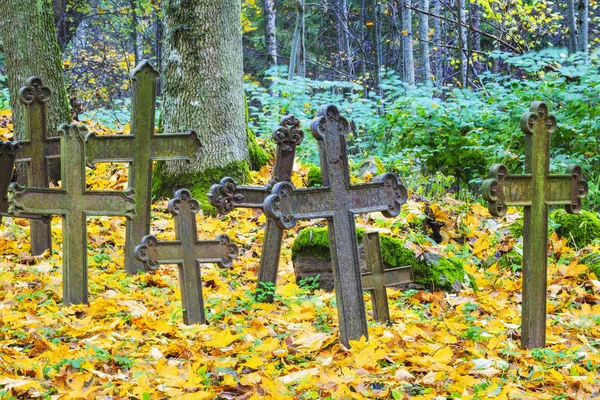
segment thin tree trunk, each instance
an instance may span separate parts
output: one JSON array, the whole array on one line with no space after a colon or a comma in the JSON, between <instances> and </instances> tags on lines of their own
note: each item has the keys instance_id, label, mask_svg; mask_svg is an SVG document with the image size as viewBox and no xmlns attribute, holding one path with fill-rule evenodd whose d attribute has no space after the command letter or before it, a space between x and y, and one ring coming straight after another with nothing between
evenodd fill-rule
<instances>
[{"instance_id":1,"label":"thin tree trunk","mask_svg":"<svg viewBox=\"0 0 600 400\"><path fill-rule=\"evenodd\" d=\"M345 65L345 69L348 74L352 75L354 74L353 61L350 44L350 39L348 23L349 19L348 12L348 4L347 0L335 0L335 5L337 17L338 40L339 48L339 55L342 65Z\"/></svg>"},{"instance_id":2,"label":"thin tree trunk","mask_svg":"<svg viewBox=\"0 0 600 400\"><path fill-rule=\"evenodd\" d=\"M138 46L139 46L138 41L138 24L137 9L136 0L130 0L131 22L131 28L130 36L133 49L135 64L136 66L140 62L140 58Z\"/></svg>"},{"instance_id":3,"label":"thin tree trunk","mask_svg":"<svg viewBox=\"0 0 600 400\"><path fill-rule=\"evenodd\" d=\"M13 119L15 138L21 140L25 139L24 115L23 108L18 99L19 89L26 84L28 78L35 75L41 77L45 86L49 87L52 91L52 96L48 105L48 131L50 135L57 136L57 126L71 121L68 105L68 99L62 72L62 65L51 1L47 0L32 1L14 0L3 0L0 9L0 35L3 39L5 60Z\"/></svg>"},{"instance_id":4,"label":"thin tree trunk","mask_svg":"<svg viewBox=\"0 0 600 400\"><path fill-rule=\"evenodd\" d=\"M420 13L419 18L419 27L420 49L420 61L422 74L421 81L427 85L431 85L431 69L430 60L429 37L429 16L424 13ZM429 11L429 0L420 0L420 8L423 10Z\"/></svg>"},{"instance_id":5,"label":"thin tree trunk","mask_svg":"<svg viewBox=\"0 0 600 400\"><path fill-rule=\"evenodd\" d=\"M481 52L481 35L479 32L481 29L481 11L479 6L475 1L470 4L470 12L469 14L471 22L471 25L474 29L470 33L471 37L472 49L473 53L477 55ZM479 60L473 62L473 67L477 74L482 70L482 64Z\"/></svg>"},{"instance_id":6,"label":"thin tree trunk","mask_svg":"<svg viewBox=\"0 0 600 400\"><path fill-rule=\"evenodd\" d=\"M467 88L467 72L468 64L467 55L464 49L467 41L467 35L465 26L466 22L465 9L465 0L456 0L457 23L458 45L459 78L459 83L461 88Z\"/></svg>"},{"instance_id":7,"label":"thin tree trunk","mask_svg":"<svg viewBox=\"0 0 600 400\"><path fill-rule=\"evenodd\" d=\"M296 22L292 42L292 46L290 54L290 60L288 72L288 79L292 79L296 74L297 69L297 75L303 78L305 77L305 46L304 41L305 37L304 26L305 28L304 4L304 0L298 0L296 4Z\"/></svg>"},{"instance_id":8,"label":"thin tree trunk","mask_svg":"<svg viewBox=\"0 0 600 400\"><path fill-rule=\"evenodd\" d=\"M156 67L158 71L161 77L163 68L162 64L163 60L163 22L158 13L155 9L155 22L156 26L155 37L154 55L156 60ZM157 83L157 95L161 97L162 91L162 80L159 79Z\"/></svg>"},{"instance_id":9,"label":"thin tree trunk","mask_svg":"<svg viewBox=\"0 0 600 400\"><path fill-rule=\"evenodd\" d=\"M163 188L179 184L199 184L187 177L214 168L223 168L245 162L248 158L248 147L246 138L242 54L241 4L239 0L206 1L202 0L165 0L163 4L164 16L164 57L163 64L164 132L178 132L193 130L199 135L202 146L191 163L179 162L169 162L159 169L159 175Z\"/></svg>"},{"instance_id":10,"label":"thin tree trunk","mask_svg":"<svg viewBox=\"0 0 600 400\"><path fill-rule=\"evenodd\" d=\"M412 11L411 7L412 0L400 0L400 4L402 8L401 15L402 13L402 41L403 65L403 81L410 85L415 85L413 42L412 29Z\"/></svg>"},{"instance_id":11,"label":"thin tree trunk","mask_svg":"<svg viewBox=\"0 0 600 400\"><path fill-rule=\"evenodd\" d=\"M578 50L577 37L578 36L576 18L575 4L575 0L567 0L566 4L567 8L567 14L568 36L568 45L569 53L574 53Z\"/></svg>"},{"instance_id":12,"label":"thin tree trunk","mask_svg":"<svg viewBox=\"0 0 600 400\"><path fill-rule=\"evenodd\" d=\"M577 18L578 35L577 39L578 51L588 54L588 37L589 9L589 0L578 0L577 8L578 20Z\"/></svg>"},{"instance_id":13,"label":"thin tree trunk","mask_svg":"<svg viewBox=\"0 0 600 400\"><path fill-rule=\"evenodd\" d=\"M275 0L263 0L263 5L265 21L265 40L267 51L267 64L269 68L277 65L278 62L277 57L277 50L276 27L276 17Z\"/></svg>"},{"instance_id":14,"label":"thin tree trunk","mask_svg":"<svg viewBox=\"0 0 600 400\"><path fill-rule=\"evenodd\" d=\"M375 88L377 93L380 97L383 95L381 87L382 52L381 14L381 6L379 0L372 0L374 24L373 47L374 45L374 66Z\"/></svg>"},{"instance_id":15,"label":"thin tree trunk","mask_svg":"<svg viewBox=\"0 0 600 400\"><path fill-rule=\"evenodd\" d=\"M439 18L433 18L433 42L435 47L433 54L433 71L435 78L437 88L441 87L443 83L442 60L442 54L443 50L441 46L440 46L442 38L442 20ZM441 0L432 0L433 4L433 13L436 15L441 15Z\"/></svg>"}]
</instances>

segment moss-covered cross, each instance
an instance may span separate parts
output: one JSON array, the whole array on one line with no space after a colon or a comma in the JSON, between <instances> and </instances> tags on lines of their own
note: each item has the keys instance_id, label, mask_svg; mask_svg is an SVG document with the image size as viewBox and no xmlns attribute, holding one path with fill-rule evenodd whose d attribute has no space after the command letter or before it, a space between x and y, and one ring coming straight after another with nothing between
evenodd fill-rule
<instances>
[{"instance_id":1,"label":"moss-covered cross","mask_svg":"<svg viewBox=\"0 0 600 400\"><path fill-rule=\"evenodd\" d=\"M350 340L358 340L363 336L368 337L366 314L361 280L354 214L381 211L388 217L396 216L407 199L407 192L395 174L389 173L381 176L377 182L355 185L351 184L346 141L346 136L349 131L349 122L341 116L338 109L331 104L321 108L311 126L312 135L318 140L323 182L323 188L297 189L289 182L280 182L273 187L272 194L265 199L264 210L267 216L274 219L282 229L292 228L298 219L327 218L334 282L339 319L341 342L348 347Z\"/></svg>"},{"instance_id":2,"label":"moss-covered cross","mask_svg":"<svg viewBox=\"0 0 600 400\"><path fill-rule=\"evenodd\" d=\"M533 101L528 112L524 113L521 119L521 129L526 135L525 175L509 175L506 167L498 163L490 168L489 178L482 183L482 195L489 203L489 212L495 216L504 216L509 205L524 206L523 257L523 291L521 343L523 348L536 348L545 346L546 332L546 297L547 287L548 205L565 205L566 210L571 213L578 213L581 207L581 199L587 195L588 187L583 177L581 166L575 165L568 166L565 174L551 175L549 171L550 136L556 129L556 118L550 114L546 103Z\"/></svg>"},{"instance_id":3,"label":"moss-covered cross","mask_svg":"<svg viewBox=\"0 0 600 400\"><path fill-rule=\"evenodd\" d=\"M371 292L371 296L374 319L383 323L390 323L390 319L387 292L385 287L396 285L409 283L413 282L413 277L412 266L403 266L394 268L384 269L384 265L382 257L381 246L378 232L365 232L363 235L363 244L365 253L366 265L367 270L362 275L362 280L363 290Z\"/></svg>"},{"instance_id":4,"label":"moss-covered cross","mask_svg":"<svg viewBox=\"0 0 600 400\"><path fill-rule=\"evenodd\" d=\"M11 184L8 191L9 213L18 216L24 214L53 215L61 215L63 219L63 303L68 304L88 303L87 266L87 245L86 220L87 216L125 216L130 218L135 214L134 203L131 191L124 192L114 191L86 191L85 170L85 137L88 132L85 127L76 125L62 126L60 131L61 159L61 179L62 185L61 189L38 188L24 188L15 183Z\"/></svg>"},{"instance_id":5,"label":"moss-covered cross","mask_svg":"<svg viewBox=\"0 0 600 400\"><path fill-rule=\"evenodd\" d=\"M128 186L133 189L135 200L136 214L134 218L126 222L125 257L125 269L132 274L144 269L144 264L135 259L133 250L140 242L142 238L150 233L151 201L152 175L153 162L159 160L190 160L196 153L200 146L199 139L194 132L168 134L154 134L155 117L156 92L158 73L148 61L143 61L131 72L132 86L132 112L130 126L131 135L102 135L90 134L87 139L89 146L87 151L88 163L92 166L98 162L129 162Z\"/></svg>"},{"instance_id":6,"label":"moss-covered cross","mask_svg":"<svg viewBox=\"0 0 600 400\"><path fill-rule=\"evenodd\" d=\"M262 208L265 198L269 195L274 184L283 181L290 181L293 169L296 147L302 142L304 135L298 119L291 115L283 118L279 126L274 129L272 137L277 146L272 178L265 187L240 186L231 178L227 177L222 179L220 183L212 185L208 194L211 204L221 212L228 212L237 207L256 208ZM279 257L274 257L273 254L280 255L283 234L283 230L277 226L274 220L268 219L265 225L265 230L257 284L259 289L268 283L276 284L279 262ZM272 302L274 297L270 294L264 298L266 302Z\"/></svg>"},{"instance_id":7,"label":"moss-covered cross","mask_svg":"<svg viewBox=\"0 0 600 400\"><path fill-rule=\"evenodd\" d=\"M202 241L197 239L196 215L200 209L200 205L198 201L192 198L190 193L186 188L176 191L174 198L169 201L168 206L169 213L174 214L176 241L160 241L153 235L144 236L134 251L135 256L139 261L144 263L149 270L155 270L162 264L177 264L179 269L184 321L185 324L202 324L206 323L204 308L200 267L199 263L216 263L222 267L228 267L232 265L233 258L238 255L238 250L227 235L219 235L214 241Z\"/></svg>"}]
</instances>

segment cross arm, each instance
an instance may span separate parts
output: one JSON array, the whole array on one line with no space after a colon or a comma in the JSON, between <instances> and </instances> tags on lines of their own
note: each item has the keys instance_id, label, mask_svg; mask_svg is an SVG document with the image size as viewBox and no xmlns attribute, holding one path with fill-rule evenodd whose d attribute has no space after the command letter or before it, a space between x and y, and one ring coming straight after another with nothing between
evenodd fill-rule
<instances>
[{"instance_id":1,"label":"cross arm","mask_svg":"<svg viewBox=\"0 0 600 400\"><path fill-rule=\"evenodd\" d=\"M568 213L578 213L581 209L581 200L587 196L588 192L588 184L583 178L583 173L580 165L569 165L566 169L565 174L557 175L550 175L546 183L546 203L554 205L564 205Z\"/></svg>"},{"instance_id":2,"label":"cross arm","mask_svg":"<svg viewBox=\"0 0 600 400\"><path fill-rule=\"evenodd\" d=\"M220 212L227 213L237 207L252 208L262 208L265 199L270 193L269 186L260 187L242 186L238 186L234 179L229 177L224 177L219 184L213 184L210 189L208 196L211 205L216 208Z\"/></svg>"},{"instance_id":3,"label":"cross arm","mask_svg":"<svg viewBox=\"0 0 600 400\"><path fill-rule=\"evenodd\" d=\"M349 195L350 210L355 213L380 211L388 218L396 216L400 213L402 205L407 201L408 195L405 186L400 183L396 175L392 173L387 173L379 177L377 181L358 185L351 185L349 189Z\"/></svg>"},{"instance_id":4,"label":"cross arm","mask_svg":"<svg viewBox=\"0 0 600 400\"><path fill-rule=\"evenodd\" d=\"M71 201L66 191L59 189L37 188L27 188L19 186L17 183L12 183L8 189L8 213L17 216L21 216L25 214L46 215L64 215L68 213Z\"/></svg>"},{"instance_id":5,"label":"cross arm","mask_svg":"<svg viewBox=\"0 0 600 400\"><path fill-rule=\"evenodd\" d=\"M272 190L272 194L266 197L263 208L266 215L275 220L278 227L282 229L289 229L294 227L298 219L307 219L329 217L332 215L335 208L335 201L329 187L306 189L295 189L292 183L288 182L281 182L274 185Z\"/></svg>"},{"instance_id":6,"label":"cross arm","mask_svg":"<svg viewBox=\"0 0 600 400\"><path fill-rule=\"evenodd\" d=\"M41 155L47 159L60 157L60 137L49 137L44 140L43 151ZM27 162L31 160L35 156L34 152L39 151L33 145L31 141L27 140L28 141L19 141L20 145L20 149L16 153L16 158L15 162L19 163L23 162Z\"/></svg>"},{"instance_id":7,"label":"cross arm","mask_svg":"<svg viewBox=\"0 0 600 400\"><path fill-rule=\"evenodd\" d=\"M509 175L506 167L502 164L495 164L490 167L488 178L482 184L481 192L483 197L489 203L488 208L491 215L500 217L506 214L507 209L506 205L529 206L531 203L531 192L532 178L530 174L518 175Z\"/></svg>"},{"instance_id":8,"label":"cross arm","mask_svg":"<svg viewBox=\"0 0 600 400\"><path fill-rule=\"evenodd\" d=\"M152 139L151 156L153 160L184 160L188 161L194 157L201 145L200 139L195 131L189 131L184 133L174 133L156 134L152 135Z\"/></svg>"},{"instance_id":9,"label":"cross arm","mask_svg":"<svg viewBox=\"0 0 600 400\"><path fill-rule=\"evenodd\" d=\"M403 266L394 268L384 269L379 275L371 271L362 274L362 282L364 290L373 290L379 286L392 286L402 284L413 283L413 275L412 266Z\"/></svg>"},{"instance_id":10,"label":"cross arm","mask_svg":"<svg viewBox=\"0 0 600 400\"><path fill-rule=\"evenodd\" d=\"M158 241L154 235L148 235L143 237L140 244L134 250L135 257L141 262L143 262L148 270L156 270L162 264L179 264L187 257L186 250L180 241ZM237 246L233 243L227 235L219 235L214 241L197 241L194 246L195 255L195 259L202 263L216 263L222 267L231 267L233 260L239 253Z\"/></svg>"},{"instance_id":11,"label":"cross arm","mask_svg":"<svg viewBox=\"0 0 600 400\"><path fill-rule=\"evenodd\" d=\"M93 215L118 216L124 216L131 220L135 215L135 202L132 188L125 191L85 191L84 194L83 209L86 214Z\"/></svg>"},{"instance_id":12,"label":"cross arm","mask_svg":"<svg viewBox=\"0 0 600 400\"><path fill-rule=\"evenodd\" d=\"M86 161L89 166L93 167L95 163L102 162L130 162L134 159L135 149L135 137L132 135L98 135L91 131L85 138L86 144Z\"/></svg>"}]
</instances>

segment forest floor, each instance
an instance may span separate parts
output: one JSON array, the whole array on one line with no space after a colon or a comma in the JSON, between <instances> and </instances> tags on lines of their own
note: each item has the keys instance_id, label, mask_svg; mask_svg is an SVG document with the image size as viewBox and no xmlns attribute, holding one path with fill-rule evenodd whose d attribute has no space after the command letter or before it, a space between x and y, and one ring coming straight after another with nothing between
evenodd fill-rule
<instances>
[{"instance_id":1,"label":"forest floor","mask_svg":"<svg viewBox=\"0 0 600 400\"><path fill-rule=\"evenodd\" d=\"M387 326L372 321L369 294L365 294L369 323L369 339L352 342L350 350L340 344L334 294L300 287L295 283L290 249L298 229L325 221L306 221L285 235L275 301L271 305L254 301L265 216L258 210L237 210L226 216L212 217L198 216L198 238L211 239L224 232L241 248L232 268L222 269L212 264L201 265L208 325L183 325L177 266L164 266L155 272L131 276L123 271L124 218L88 218L89 305L62 306L61 218L53 218L53 251L36 258L29 255L28 220L5 218L0 228L0 399L27 398L78 399L237 399L360 399L364 398L411 399L456 398L591 399L600 397L600 281L578 260L583 251L569 248L566 240L552 235L549 244L547 348L520 350L521 273L518 266L503 267L497 262L482 268L482 261L519 245L506 228L520 214L512 208L507 219L493 220L481 204L468 204L448 197L432 206L437 218L446 225L442 230L444 241L439 245L403 228L423 214L423 203L408 201L398 219L387 219L376 213L359 217L356 224L402 238L418 253L426 250L460 259L476 280L479 291L465 287L458 293L388 290L393 324ZM126 185L126 172L122 165L101 164L87 176L92 189L123 189ZM166 213L166 200L154 203L152 230L160 239L174 238L172 217ZM269 167L254 174L254 184L261 185L268 181ZM306 168L297 164L295 182L300 187L306 178Z\"/></svg>"}]
</instances>

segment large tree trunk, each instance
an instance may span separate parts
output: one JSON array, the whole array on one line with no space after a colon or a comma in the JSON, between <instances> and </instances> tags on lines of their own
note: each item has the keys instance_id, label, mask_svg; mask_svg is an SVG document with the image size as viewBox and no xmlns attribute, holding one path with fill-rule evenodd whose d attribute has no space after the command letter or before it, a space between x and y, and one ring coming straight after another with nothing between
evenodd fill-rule
<instances>
[{"instance_id":1,"label":"large tree trunk","mask_svg":"<svg viewBox=\"0 0 600 400\"><path fill-rule=\"evenodd\" d=\"M25 85L28 77L36 75L41 77L45 86L49 87L53 93L48 105L48 130L50 135L57 136L57 128L59 124L71 122L68 106L67 95L62 73L62 65L51 1L47 0L28 1L18 0L2 0L0 7L0 35L3 39L4 51L13 119L15 139L25 139L24 110L18 99L19 88Z\"/></svg>"},{"instance_id":2,"label":"large tree trunk","mask_svg":"<svg viewBox=\"0 0 600 400\"><path fill-rule=\"evenodd\" d=\"M420 59L421 69L422 72L421 81L427 85L431 84L430 50L429 45L429 16L425 13L420 13L419 18ZM429 0L420 0L420 8L425 11L429 12Z\"/></svg>"},{"instance_id":3,"label":"large tree trunk","mask_svg":"<svg viewBox=\"0 0 600 400\"><path fill-rule=\"evenodd\" d=\"M278 61L277 60L277 52L276 29L276 17L275 0L263 0L263 4L265 23L265 39L268 57L268 67L276 66Z\"/></svg>"},{"instance_id":4,"label":"large tree trunk","mask_svg":"<svg viewBox=\"0 0 600 400\"><path fill-rule=\"evenodd\" d=\"M154 180L155 194L169 196L175 188L188 187L203 204L210 184L218 182L220 178L229 174L236 179L243 179L247 171L248 147L246 133L243 82L241 4L239 0L206 1L202 0L167 0L163 2L164 20L164 56L163 60L164 132L176 132L195 130L203 145L191 163L179 162L168 162L160 165Z\"/></svg>"},{"instance_id":5,"label":"large tree trunk","mask_svg":"<svg viewBox=\"0 0 600 400\"><path fill-rule=\"evenodd\" d=\"M402 37L403 81L410 85L415 85L413 42L412 27L412 9L410 8L412 5L412 0L400 0L401 13L402 17Z\"/></svg>"},{"instance_id":6,"label":"large tree trunk","mask_svg":"<svg viewBox=\"0 0 600 400\"><path fill-rule=\"evenodd\" d=\"M567 13L568 39L568 45L569 53L574 53L578 50L577 41L577 35L578 37L577 28L575 6L575 0L567 0L566 4L567 8Z\"/></svg>"}]
</instances>

